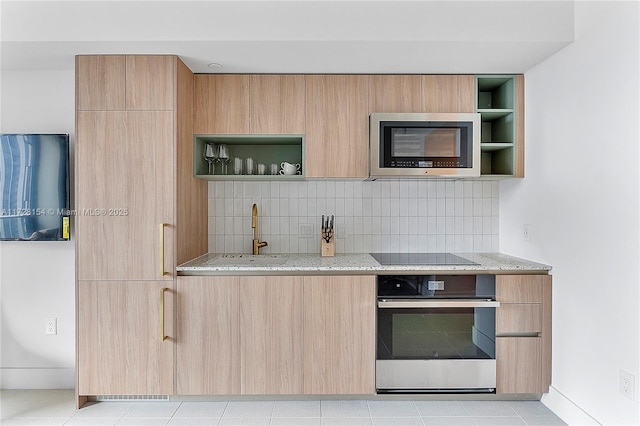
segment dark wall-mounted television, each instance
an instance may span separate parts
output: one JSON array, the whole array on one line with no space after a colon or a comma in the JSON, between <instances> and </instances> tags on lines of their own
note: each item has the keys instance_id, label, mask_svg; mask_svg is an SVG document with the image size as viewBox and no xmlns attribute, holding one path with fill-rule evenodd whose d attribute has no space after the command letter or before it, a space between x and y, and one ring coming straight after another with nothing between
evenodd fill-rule
<instances>
[{"instance_id":1,"label":"dark wall-mounted television","mask_svg":"<svg viewBox=\"0 0 640 426\"><path fill-rule=\"evenodd\" d=\"M69 218L70 214L69 179L69 134L0 134L0 241L62 241L69 240Z\"/></svg>"}]
</instances>

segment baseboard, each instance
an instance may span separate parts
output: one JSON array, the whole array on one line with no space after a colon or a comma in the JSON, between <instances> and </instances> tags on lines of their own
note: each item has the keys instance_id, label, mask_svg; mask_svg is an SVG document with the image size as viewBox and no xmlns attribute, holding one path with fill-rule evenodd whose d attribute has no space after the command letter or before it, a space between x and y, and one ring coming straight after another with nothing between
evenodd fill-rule
<instances>
[{"instance_id":1,"label":"baseboard","mask_svg":"<svg viewBox=\"0 0 640 426\"><path fill-rule=\"evenodd\" d=\"M0 389L75 389L75 368L0 368Z\"/></svg>"},{"instance_id":2,"label":"baseboard","mask_svg":"<svg viewBox=\"0 0 640 426\"><path fill-rule=\"evenodd\" d=\"M590 425L602 425L576 404L552 386L551 386L548 394L544 394L540 401L565 422L569 425Z\"/></svg>"}]
</instances>

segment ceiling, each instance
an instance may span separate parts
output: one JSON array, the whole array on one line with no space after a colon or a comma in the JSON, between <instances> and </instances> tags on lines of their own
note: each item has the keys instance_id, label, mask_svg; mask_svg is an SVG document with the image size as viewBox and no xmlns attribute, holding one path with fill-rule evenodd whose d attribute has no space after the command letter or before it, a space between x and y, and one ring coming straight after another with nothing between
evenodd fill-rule
<instances>
[{"instance_id":1,"label":"ceiling","mask_svg":"<svg viewBox=\"0 0 640 426\"><path fill-rule=\"evenodd\" d=\"M76 54L178 54L195 73L522 73L574 41L574 22L573 1L528 1L510 0L488 1L366 1L305 1L203 1L3 1L0 5L1 69L6 70L73 70ZM223 68L210 68L209 63L221 63Z\"/></svg>"}]
</instances>

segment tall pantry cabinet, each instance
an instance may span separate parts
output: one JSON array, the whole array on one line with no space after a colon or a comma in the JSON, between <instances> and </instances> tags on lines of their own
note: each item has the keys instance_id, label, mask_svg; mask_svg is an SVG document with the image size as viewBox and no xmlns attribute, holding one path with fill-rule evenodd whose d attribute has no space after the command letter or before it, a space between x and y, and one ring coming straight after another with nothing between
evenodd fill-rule
<instances>
[{"instance_id":1,"label":"tall pantry cabinet","mask_svg":"<svg viewBox=\"0 0 640 426\"><path fill-rule=\"evenodd\" d=\"M175 295L176 265L206 252L206 198L206 183L193 178L190 172L193 155L193 73L175 56L110 55L106 56L77 56L76 61L76 122L75 183L76 230L77 394L79 407L92 395L174 394Z\"/></svg>"}]
</instances>

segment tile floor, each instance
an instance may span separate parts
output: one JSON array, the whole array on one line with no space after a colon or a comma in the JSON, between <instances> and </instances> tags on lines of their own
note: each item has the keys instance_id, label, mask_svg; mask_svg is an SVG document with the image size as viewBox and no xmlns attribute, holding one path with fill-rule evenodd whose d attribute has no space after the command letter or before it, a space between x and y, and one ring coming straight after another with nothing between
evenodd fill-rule
<instances>
[{"instance_id":1,"label":"tile floor","mask_svg":"<svg viewBox=\"0 0 640 426\"><path fill-rule=\"evenodd\" d=\"M564 425L564 423L539 401L475 401L373 400L236 401L195 402L191 401L135 402L105 402L95 403L80 410L75 409L74 390L0 390L0 424L5 425L241 425L373 425L542 425Z\"/></svg>"}]
</instances>

